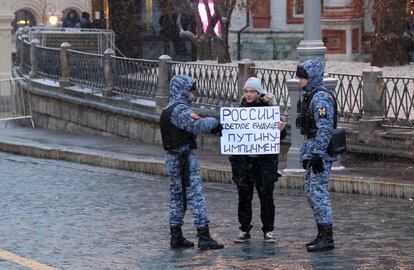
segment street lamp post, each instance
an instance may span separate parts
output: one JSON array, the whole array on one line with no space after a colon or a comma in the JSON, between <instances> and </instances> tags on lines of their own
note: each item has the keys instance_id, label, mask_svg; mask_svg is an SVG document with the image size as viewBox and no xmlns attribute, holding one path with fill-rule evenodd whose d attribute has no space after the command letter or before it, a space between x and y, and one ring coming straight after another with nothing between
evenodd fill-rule
<instances>
[{"instance_id":1,"label":"street lamp post","mask_svg":"<svg viewBox=\"0 0 414 270\"><path fill-rule=\"evenodd\" d=\"M321 17L321 2L318 0L316 1L304 1L304 38L299 44L297 48L297 52L300 62L303 62L309 59L315 58L320 59L324 64L326 48L321 38L321 25L320 21Z\"/></svg>"},{"instance_id":2,"label":"street lamp post","mask_svg":"<svg viewBox=\"0 0 414 270\"><path fill-rule=\"evenodd\" d=\"M321 1L316 0L314 1L304 1L304 39L299 44L297 48L297 53L300 63L310 59L319 59L325 66L325 56L326 48L321 38ZM291 145L287 154L287 170L292 169L296 170L301 168L299 153L304 140L303 135L300 134L300 130L296 128L295 120L299 112L296 110L298 109L296 105L301 96L302 92L297 79L287 80L287 86L289 91L291 104L290 114L291 116ZM325 77L324 80L324 86L329 90L334 91L337 83L336 79ZM335 165L338 166L339 162Z\"/></svg>"}]
</instances>

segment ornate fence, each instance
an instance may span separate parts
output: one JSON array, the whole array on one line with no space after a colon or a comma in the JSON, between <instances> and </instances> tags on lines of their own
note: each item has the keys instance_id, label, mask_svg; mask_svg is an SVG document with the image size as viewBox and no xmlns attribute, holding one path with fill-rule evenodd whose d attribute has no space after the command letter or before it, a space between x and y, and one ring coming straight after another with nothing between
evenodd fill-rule
<instances>
[{"instance_id":1,"label":"ornate fence","mask_svg":"<svg viewBox=\"0 0 414 270\"><path fill-rule=\"evenodd\" d=\"M248 65L243 67L244 71L240 72L238 66L232 65L219 65L199 63L185 63L166 60L161 69L160 61L154 61L106 56L81 52L67 49L67 54L60 49L55 49L34 45L35 58L31 59L31 44L19 36L18 41L18 61L21 71L34 77L39 77L74 84L97 91L109 91L116 94L154 100L159 88L167 89L168 82L172 76L179 74L186 74L196 79L198 83L198 95L194 105L204 113L216 115L222 106L238 106L241 97L239 81L243 81ZM371 99L367 99L364 106L364 96L368 98L373 89L365 89L379 82L383 83L382 96L377 95L381 103L378 107L381 116L385 116L384 125L393 127L414 128L414 78L384 77L375 77L375 81L364 85L365 76L359 75L329 73L330 77L337 79L336 93L338 104L338 114L340 122L357 122L364 117L364 108ZM250 74L255 74L262 82L265 89L274 94L283 115L290 116L290 96L286 85L286 81L295 77L295 71L257 68L250 66ZM62 61L66 56L68 64ZM160 98L165 97L165 93L161 93Z\"/></svg>"},{"instance_id":2,"label":"ornate fence","mask_svg":"<svg viewBox=\"0 0 414 270\"><path fill-rule=\"evenodd\" d=\"M61 77L60 54L60 49L43 47L41 46L36 46L35 51L36 57L37 71L39 76L48 79L55 81L59 81Z\"/></svg>"},{"instance_id":3,"label":"ornate fence","mask_svg":"<svg viewBox=\"0 0 414 270\"><path fill-rule=\"evenodd\" d=\"M338 82L335 90L337 99L338 107L338 120L344 122L356 122L362 117L363 113L363 77L360 75L340 74L334 73L329 73L329 76L338 80Z\"/></svg>"},{"instance_id":4,"label":"ornate fence","mask_svg":"<svg viewBox=\"0 0 414 270\"><path fill-rule=\"evenodd\" d=\"M239 103L238 82L238 70L237 66L223 65L200 64L177 62L170 62L171 71L171 75L184 74L188 75L197 80L197 97L195 105L201 108L205 108L214 110L218 112L220 107L225 106L233 106Z\"/></svg>"},{"instance_id":5,"label":"ornate fence","mask_svg":"<svg viewBox=\"0 0 414 270\"><path fill-rule=\"evenodd\" d=\"M70 50L68 50L68 56L70 72L70 82L81 86L90 88L93 90L103 90L103 55L86 53Z\"/></svg>"},{"instance_id":6,"label":"ornate fence","mask_svg":"<svg viewBox=\"0 0 414 270\"><path fill-rule=\"evenodd\" d=\"M363 83L362 76L358 75L343 74L329 73L329 76L338 80L338 83L335 91L336 93L338 105L338 113L339 121L344 122L357 122L362 116L363 112L362 91ZM275 95L276 101L281 107L281 112L289 118L290 116L290 99L289 92L286 85L287 80L295 78L295 71L291 70L280 70L268 69L254 68L256 76L261 79L263 85L266 90Z\"/></svg>"},{"instance_id":7,"label":"ornate fence","mask_svg":"<svg viewBox=\"0 0 414 270\"><path fill-rule=\"evenodd\" d=\"M158 61L154 61L134 59L115 57L111 57L112 61L113 81L114 92L118 94L148 98L154 98L156 93L158 81Z\"/></svg>"},{"instance_id":8,"label":"ornate fence","mask_svg":"<svg viewBox=\"0 0 414 270\"><path fill-rule=\"evenodd\" d=\"M48 27L37 26L35 27L31 27L28 32L29 40L38 39L41 45L47 47L58 48L63 41L70 43L73 49L76 50L91 53L103 54L105 50L109 48L114 49L115 43L115 34L112 30L100 29L88 29L53 27L48 26Z\"/></svg>"},{"instance_id":9,"label":"ornate fence","mask_svg":"<svg viewBox=\"0 0 414 270\"><path fill-rule=\"evenodd\" d=\"M264 89L271 93L275 96L277 104L281 107L281 114L287 116L289 119L290 113L289 109L290 105L290 97L289 92L286 85L287 80L295 78L295 71L289 70L280 70L268 69L254 68L257 77L261 79Z\"/></svg>"},{"instance_id":10,"label":"ornate fence","mask_svg":"<svg viewBox=\"0 0 414 270\"><path fill-rule=\"evenodd\" d=\"M384 101L385 107L385 124L394 127L403 127L414 128L414 78L392 77L379 77L384 80L384 85L382 95Z\"/></svg>"},{"instance_id":11,"label":"ornate fence","mask_svg":"<svg viewBox=\"0 0 414 270\"><path fill-rule=\"evenodd\" d=\"M24 59L21 59L22 63L22 66L25 72L28 73L31 69L30 49L30 44L28 41L24 40L22 42L22 58Z\"/></svg>"}]
</instances>

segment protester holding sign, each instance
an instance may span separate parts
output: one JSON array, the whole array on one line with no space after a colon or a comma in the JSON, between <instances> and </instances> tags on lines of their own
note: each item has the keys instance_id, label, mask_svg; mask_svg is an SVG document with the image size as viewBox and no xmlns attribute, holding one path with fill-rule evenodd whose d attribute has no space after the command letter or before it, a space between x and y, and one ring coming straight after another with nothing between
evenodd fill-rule
<instances>
[{"instance_id":1,"label":"protester holding sign","mask_svg":"<svg viewBox=\"0 0 414 270\"><path fill-rule=\"evenodd\" d=\"M187 200L191 207L192 215L194 222L198 232L198 247L203 250L210 249L220 249L224 247L223 244L219 243L212 239L209 233L209 223L206 204L202 189L200 174L199 161L193 151L196 147L196 135L203 133L219 134L223 128L219 122L214 118L201 118L189 108L196 91L196 81L187 75L178 75L171 78L169 93L170 102L161 114L160 125L164 149L167 151L165 165L166 174L170 177L170 220L171 240L170 244L172 248L189 248L194 246L194 243L184 238L182 231L183 220L187 207Z\"/></svg>"},{"instance_id":2,"label":"protester holding sign","mask_svg":"<svg viewBox=\"0 0 414 270\"><path fill-rule=\"evenodd\" d=\"M237 186L239 198L238 205L238 217L240 225L240 234L235 240L236 243L244 243L250 241L250 235L252 215L252 202L254 187L256 186L260 201L261 207L261 220L263 225L262 230L264 234L264 243L274 243L275 239L273 235L274 225L275 208L273 194L274 188L274 184L278 179L278 154L272 154L260 153L260 155L233 155L229 158L232 168L233 180ZM244 95L241 103L241 107L259 107L276 105L273 95L266 93L262 87L261 82L258 78L252 77L246 81L244 88ZM264 118L270 118L274 114L268 113L262 113L258 110L252 110L249 112L250 118L259 118L260 114ZM285 123L284 122L274 123L281 132L280 138L282 139L286 136ZM242 113L239 117L243 117Z\"/></svg>"},{"instance_id":3,"label":"protester holding sign","mask_svg":"<svg viewBox=\"0 0 414 270\"><path fill-rule=\"evenodd\" d=\"M279 106L266 106L262 107L221 107L220 112L220 121L224 128L220 141L221 147L221 153L225 155L249 155L272 154L278 154L280 151L280 131L278 125L280 122L280 110Z\"/></svg>"},{"instance_id":4,"label":"protester holding sign","mask_svg":"<svg viewBox=\"0 0 414 270\"><path fill-rule=\"evenodd\" d=\"M318 232L316 239L306 245L308 252L322 251L326 251L334 249L333 231L333 221L332 212L328 188L331 166L336 157L329 154L328 147L331 140L334 129L335 119L335 98L323 85L324 72L322 63L318 60L312 59L298 65L296 75L299 79L299 83L305 92L303 100L299 102L300 113L297 119L297 125L301 132L306 137L304 143L300 151L301 159L304 169L306 169L305 182L305 193L314 215L315 220L317 224Z\"/></svg>"}]
</instances>

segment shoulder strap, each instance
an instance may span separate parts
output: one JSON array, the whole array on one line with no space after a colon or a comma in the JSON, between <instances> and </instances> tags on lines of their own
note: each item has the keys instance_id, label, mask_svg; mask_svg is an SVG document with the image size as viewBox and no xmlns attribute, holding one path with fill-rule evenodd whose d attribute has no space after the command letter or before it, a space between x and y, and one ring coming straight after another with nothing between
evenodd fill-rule
<instances>
[{"instance_id":1,"label":"shoulder strap","mask_svg":"<svg viewBox=\"0 0 414 270\"><path fill-rule=\"evenodd\" d=\"M185 103L178 101L174 103L168 106L167 106L165 110L168 110L172 112L176 106L181 105L179 104L184 104L185 106Z\"/></svg>"},{"instance_id":2,"label":"shoulder strap","mask_svg":"<svg viewBox=\"0 0 414 270\"><path fill-rule=\"evenodd\" d=\"M180 102L176 102L166 107L165 108L162 112L160 117L161 121L163 119L166 121L170 122L170 117L172 113L176 106L180 105L178 104L184 104Z\"/></svg>"},{"instance_id":3,"label":"shoulder strap","mask_svg":"<svg viewBox=\"0 0 414 270\"><path fill-rule=\"evenodd\" d=\"M309 98L310 102L313 98L313 97L317 92L322 91L326 92L326 93L330 94L333 99L334 103L334 128L338 127L337 126L337 113L338 115L337 108L337 100L334 93L331 91L322 86L318 86L316 90L313 94L309 96Z\"/></svg>"}]
</instances>

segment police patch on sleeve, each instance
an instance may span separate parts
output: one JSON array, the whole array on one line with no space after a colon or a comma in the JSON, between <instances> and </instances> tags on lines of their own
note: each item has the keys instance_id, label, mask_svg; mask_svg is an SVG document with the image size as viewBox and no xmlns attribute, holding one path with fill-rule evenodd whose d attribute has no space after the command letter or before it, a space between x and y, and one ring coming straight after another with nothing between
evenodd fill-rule
<instances>
[{"instance_id":1,"label":"police patch on sleeve","mask_svg":"<svg viewBox=\"0 0 414 270\"><path fill-rule=\"evenodd\" d=\"M325 118L327 116L327 112L326 107L323 107L319 108L319 117L321 118Z\"/></svg>"}]
</instances>

